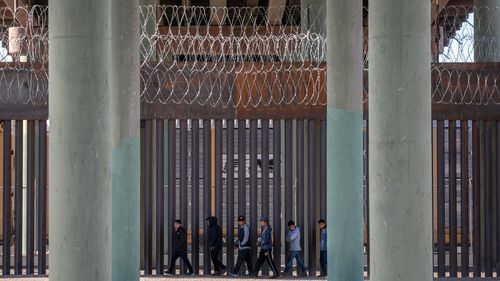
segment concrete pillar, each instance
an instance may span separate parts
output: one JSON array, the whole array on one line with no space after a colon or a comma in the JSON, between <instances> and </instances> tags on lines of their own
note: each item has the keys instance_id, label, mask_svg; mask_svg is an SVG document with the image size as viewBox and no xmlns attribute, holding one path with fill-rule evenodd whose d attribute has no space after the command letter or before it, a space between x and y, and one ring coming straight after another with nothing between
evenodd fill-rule
<instances>
[{"instance_id":1,"label":"concrete pillar","mask_svg":"<svg viewBox=\"0 0 500 281\"><path fill-rule=\"evenodd\" d=\"M327 113L327 132L328 136L327 163L327 195L329 204L327 210L327 221L329 225L328 246L328 280L343 281L363 280L364 261L363 250L363 135L362 91L363 79L363 72L362 1L327 0L327 7L327 92L328 96Z\"/></svg>"},{"instance_id":2,"label":"concrete pillar","mask_svg":"<svg viewBox=\"0 0 500 281\"><path fill-rule=\"evenodd\" d=\"M121 281L130 281L139 280L140 270L140 78L139 73L140 65L140 46L139 5L138 0L112 0L111 23L111 73L110 84L111 88L112 166L111 172L112 180L112 280Z\"/></svg>"},{"instance_id":3,"label":"concrete pillar","mask_svg":"<svg viewBox=\"0 0 500 281\"><path fill-rule=\"evenodd\" d=\"M396 0L379 0L370 3L369 26L369 170L370 195L369 202L370 226L370 278L374 281L390 281L403 280L412 281L433 280L432 257L432 218L431 137L431 58L430 1Z\"/></svg>"},{"instance_id":4,"label":"concrete pillar","mask_svg":"<svg viewBox=\"0 0 500 281\"><path fill-rule=\"evenodd\" d=\"M474 0L474 57L476 62L500 62L500 0Z\"/></svg>"},{"instance_id":5,"label":"concrete pillar","mask_svg":"<svg viewBox=\"0 0 500 281\"><path fill-rule=\"evenodd\" d=\"M111 153L113 144L111 140L110 81L110 43L111 39L110 26L111 0L51 0L49 31L50 44L49 49L49 113L51 135L49 139L49 176L50 180L49 197L52 202L49 206L50 248L50 281L111 280L111 204L112 200L111 183Z\"/></svg>"}]
</instances>

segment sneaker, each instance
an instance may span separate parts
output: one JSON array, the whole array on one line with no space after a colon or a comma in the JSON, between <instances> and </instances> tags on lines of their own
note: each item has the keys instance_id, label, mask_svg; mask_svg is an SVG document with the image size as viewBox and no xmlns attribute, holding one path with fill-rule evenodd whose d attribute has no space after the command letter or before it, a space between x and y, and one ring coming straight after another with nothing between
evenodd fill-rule
<instances>
[{"instance_id":1,"label":"sneaker","mask_svg":"<svg viewBox=\"0 0 500 281\"><path fill-rule=\"evenodd\" d=\"M239 277L239 274L232 272L230 272L229 275L233 277Z\"/></svg>"},{"instance_id":2,"label":"sneaker","mask_svg":"<svg viewBox=\"0 0 500 281\"><path fill-rule=\"evenodd\" d=\"M163 273L167 276L173 276L173 274L171 272L167 271L166 271Z\"/></svg>"},{"instance_id":3,"label":"sneaker","mask_svg":"<svg viewBox=\"0 0 500 281\"><path fill-rule=\"evenodd\" d=\"M211 276L221 276L222 275L220 271L216 271L212 273Z\"/></svg>"},{"instance_id":4,"label":"sneaker","mask_svg":"<svg viewBox=\"0 0 500 281\"><path fill-rule=\"evenodd\" d=\"M190 276L188 277L194 276L194 273L193 272L189 272L188 271L187 276Z\"/></svg>"}]
</instances>

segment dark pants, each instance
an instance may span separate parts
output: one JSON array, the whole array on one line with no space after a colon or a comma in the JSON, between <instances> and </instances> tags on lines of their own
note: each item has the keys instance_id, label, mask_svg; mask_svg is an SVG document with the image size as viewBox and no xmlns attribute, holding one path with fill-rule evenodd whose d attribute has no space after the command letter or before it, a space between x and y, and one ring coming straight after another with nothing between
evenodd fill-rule
<instances>
[{"instance_id":1,"label":"dark pants","mask_svg":"<svg viewBox=\"0 0 500 281\"><path fill-rule=\"evenodd\" d=\"M219 272L221 269L225 271L226 267L219 259L219 253L221 252L222 248L223 247L212 247L211 250L211 258L214 265L214 268L215 272Z\"/></svg>"},{"instance_id":2,"label":"dark pants","mask_svg":"<svg viewBox=\"0 0 500 281\"><path fill-rule=\"evenodd\" d=\"M233 273L238 274L240 270L240 268L244 261L245 262L246 262L249 273L252 274L253 270L253 267L251 253L251 249L240 249L242 250L238 250L238 256L236 264L233 270Z\"/></svg>"},{"instance_id":3,"label":"dark pants","mask_svg":"<svg viewBox=\"0 0 500 281\"><path fill-rule=\"evenodd\" d=\"M170 261L170 265L168 271L169 273L174 274L176 260L180 257L183 261L186 266L187 266L188 270L189 273L193 273L193 269L189 260L188 261L187 252L185 251L176 251L178 252L174 252L172 256Z\"/></svg>"},{"instance_id":4,"label":"dark pants","mask_svg":"<svg viewBox=\"0 0 500 281\"><path fill-rule=\"evenodd\" d=\"M321 275L327 275L327 251L320 251L320 261L321 271Z\"/></svg>"},{"instance_id":5,"label":"dark pants","mask_svg":"<svg viewBox=\"0 0 500 281\"><path fill-rule=\"evenodd\" d=\"M279 272L272 258L272 249L261 249L257 260L256 262L256 266L254 270L254 274L257 275L260 270L261 266L266 262L268 263L272 271L274 276L277 277L279 276Z\"/></svg>"}]
</instances>

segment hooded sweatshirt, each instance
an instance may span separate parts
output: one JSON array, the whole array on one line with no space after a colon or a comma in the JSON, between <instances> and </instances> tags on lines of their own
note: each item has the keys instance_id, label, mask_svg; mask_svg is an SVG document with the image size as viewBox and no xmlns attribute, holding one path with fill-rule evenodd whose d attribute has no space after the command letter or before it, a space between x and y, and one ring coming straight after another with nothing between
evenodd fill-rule
<instances>
[{"instance_id":1,"label":"hooded sweatshirt","mask_svg":"<svg viewBox=\"0 0 500 281\"><path fill-rule=\"evenodd\" d=\"M268 225L267 225L263 227L262 234L262 239L260 243L260 248L263 250L267 250L272 248L272 237L271 239L272 231L272 227Z\"/></svg>"},{"instance_id":2,"label":"hooded sweatshirt","mask_svg":"<svg viewBox=\"0 0 500 281\"><path fill-rule=\"evenodd\" d=\"M218 247L222 247L222 232L220 227L217 223L217 218L212 216L208 218L207 217L208 225L208 243L209 247L213 247L217 248Z\"/></svg>"},{"instance_id":3,"label":"hooded sweatshirt","mask_svg":"<svg viewBox=\"0 0 500 281\"><path fill-rule=\"evenodd\" d=\"M287 233L286 240L289 244L289 247L290 251L301 251L300 241L301 239L301 235L299 227L297 227L292 231L290 231Z\"/></svg>"}]
</instances>

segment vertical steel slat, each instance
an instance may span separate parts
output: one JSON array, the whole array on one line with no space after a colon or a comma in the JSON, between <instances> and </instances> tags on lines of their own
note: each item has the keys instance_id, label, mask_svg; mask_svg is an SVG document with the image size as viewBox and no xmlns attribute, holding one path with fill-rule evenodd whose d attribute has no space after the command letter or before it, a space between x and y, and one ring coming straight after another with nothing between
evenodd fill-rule
<instances>
[{"instance_id":1,"label":"vertical steel slat","mask_svg":"<svg viewBox=\"0 0 500 281\"><path fill-rule=\"evenodd\" d=\"M4 245L9 245L6 247L2 247L2 275L10 275L10 262L11 228L11 120L3 121L4 130L3 133L3 198L3 235Z\"/></svg>"},{"instance_id":2,"label":"vertical steel slat","mask_svg":"<svg viewBox=\"0 0 500 281\"><path fill-rule=\"evenodd\" d=\"M180 211L180 218L187 230L188 224L188 169L187 165L188 157L188 152L187 148L188 142L188 136L187 119L181 119L180 122L180 184L180 205L179 203Z\"/></svg>"},{"instance_id":3,"label":"vertical steel slat","mask_svg":"<svg viewBox=\"0 0 500 281\"><path fill-rule=\"evenodd\" d=\"M238 215L246 216L246 120L239 120L238 123L238 184Z\"/></svg>"},{"instance_id":4,"label":"vertical steel slat","mask_svg":"<svg viewBox=\"0 0 500 281\"><path fill-rule=\"evenodd\" d=\"M246 133L246 120L238 120L238 173L237 171L238 179L238 216L243 215L241 216L246 216L246 189L247 191L246 182L246 150L247 146ZM241 271L245 272L246 264L244 264Z\"/></svg>"},{"instance_id":5,"label":"vertical steel slat","mask_svg":"<svg viewBox=\"0 0 500 281\"><path fill-rule=\"evenodd\" d=\"M38 190L38 236L38 273L44 275L46 274L46 267L47 263L46 258L47 225L46 223L47 213L47 142L47 120L41 120L39 123L39 155Z\"/></svg>"},{"instance_id":6,"label":"vertical steel slat","mask_svg":"<svg viewBox=\"0 0 500 281\"><path fill-rule=\"evenodd\" d=\"M256 242L258 226L257 209L257 189L258 185L257 178L257 120L253 119L254 120L250 120L250 228L251 232L250 239L252 247L252 257L253 261L255 261L257 250L255 246Z\"/></svg>"},{"instance_id":7,"label":"vertical steel slat","mask_svg":"<svg viewBox=\"0 0 500 281\"><path fill-rule=\"evenodd\" d=\"M496 121L496 178L496 200L497 204L496 213L496 225L497 227L496 238L497 244L496 242L497 264L500 262L500 121ZM497 277L500 277L500 266L496 266Z\"/></svg>"},{"instance_id":8,"label":"vertical steel slat","mask_svg":"<svg viewBox=\"0 0 500 281\"><path fill-rule=\"evenodd\" d=\"M34 236L35 232L34 227L34 217L35 213L34 209L35 189L34 191L35 185L35 120L28 120L28 126L27 161L28 161L27 166L27 218L26 229L27 233L26 238L26 273L31 276L34 272Z\"/></svg>"},{"instance_id":9,"label":"vertical steel slat","mask_svg":"<svg viewBox=\"0 0 500 281\"><path fill-rule=\"evenodd\" d=\"M218 219L219 224L223 226L223 216L222 218L223 210L222 205L223 189L222 184L223 186L222 171L222 133L223 135L222 120L218 118L215 122L215 165L214 169L215 173L215 206L216 212L215 214Z\"/></svg>"},{"instance_id":10,"label":"vertical steel slat","mask_svg":"<svg viewBox=\"0 0 500 281\"><path fill-rule=\"evenodd\" d=\"M23 235L22 231L23 219L22 215L23 205L23 159L23 120L16 120L15 125L15 211L15 251L14 255L15 269L15 275L22 275L22 258L23 260L22 251L22 239Z\"/></svg>"},{"instance_id":11,"label":"vertical steel slat","mask_svg":"<svg viewBox=\"0 0 500 281\"><path fill-rule=\"evenodd\" d=\"M145 215L144 224L144 275L152 275L152 203L152 178L153 174L152 167L152 141L152 120L145 120L145 160L144 166L145 170L144 187L144 196L145 200L144 205L145 210L144 211Z\"/></svg>"},{"instance_id":12,"label":"vertical steel slat","mask_svg":"<svg viewBox=\"0 0 500 281\"><path fill-rule=\"evenodd\" d=\"M204 199L204 219L211 215L211 210L211 120L209 119L203 121L203 165ZM204 275L210 275L210 260L208 242L206 228L205 226L203 234L205 242L204 245Z\"/></svg>"},{"instance_id":13,"label":"vertical steel slat","mask_svg":"<svg viewBox=\"0 0 500 281\"><path fill-rule=\"evenodd\" d=\"M230 119L231 120L227 120L227 132L226 136L227 150L226 149L227 155L226 160L227 166L226 181L227 209L226 213L227 218L226 220L227 242L227 268L232 269L234 264L234 197L234 120Z\"/></svg>"},{"instance_id":14,"label":"vertical steel slat","mask_svg":"<svg viewBox=\"0 0 500 281\"><path fill-rule=\"evenodd\" d=\"M180 186L180 196L179 211L180 219L187 232L188 226L188 173L187 162L188 158L187 143L187 119L181 119L179 123L180 123L179 155L180 159L179 158ZM185 273L187 269L182 261L181 264L181 272Z\"/></svg>"},{"instance_id":15,"label":"vertical steel slat","mask_svg":"<svg viewBox=\"0 0 500 281\"><path fill-rule=\"evenodd\" d=\"M320 172L320 218L326 220L327 208L327 172L326 168L327 162L327 156L326 152L327 148L327 131L326 120L321 120L320 123L320 168L319 166Z\"/></svg>"},{"instance_id":16,"label":"vertical steel slat","mask_svg":"<svg viewBox=\"0 0 500 281\"><path fill-rule=\"evenodd\" d=\"M473 252L473 271L474 277L481 277L481 237L480 239L481 231L480 221L481 219L480 192L480 132L480 121L473 121L472 134L472 156L473 190L472 194L473 196L473 227L472 236L473 244L472 242Z\"/></svg>"},{"instance_id":17,"label":"vertical steel slat","mask_svg":"<svg viewBox=\"0 0 500 281\"><path fill-rule=\"evenodd\" d=\"M168 197L167 215L168 233L168 244L169 254L168 256L170 260L173 253L172 237L173 235L173 222L176 218L176 157L176 119L169 119L168 122L167 147L168 145Z\"/></svg>"},{"instance_id":18,"label":"vertical steel slat","mask_svg":"<svg viewBox=\"0 0 500 281\"><path fill-rule=\"evenodd\" d=\"M493 196L492 187L492 159L493 155L491 146L492 142L491 121L487 120L489 121L485 121L484 154L484 189L485 193L484 198L484 210L485 214L484 219L485 226L484 227L485 234L484 238L485 240L484 244L485 254L484 258L485 260L484 268L485 272L485 277L492 277L493 267L493 236L492 238L493 230L493 215L492 194Z\"/></svg>"},{"instance_id":19,"label":"vertical steel slat","mask_svg":"<svg viewBox=\"0 0 500 281\"><path fill-rule=\"evenodd\" d=\"M305 223L304 214L305 205L304 176L304 161L305 163L304 154L304 120L297 120L296 139L296 177L296 216L297 220L296 223L298 227L305 228L304 221ZM300 244L302 249L304 249L304 239L301 239ZM301 255L304 260L304 254L301 250Z\"/></svg>"},{"instance_id":20,"label":"vertical steel slat","mask_svg":"<svg viewBox=\"0 0 500 281\"><path fill-rule=\"evenodd\" d=\"M261 171L261 215L264 216L269 217L269 120L264 118L261 122ZM266 263L262 268L262 276L269 276L269 268ZM276 224L279 222L274 220L270 223ZM277 227L273 224L273 231Z\"/></svg>"},{"instance_id":21,"label":"vertical steel slat","mask_svg":"<svg viewBox=\"0 0 500 281\"><path fill-rule=\"evenodd\" d=\"M449 260L450 264L450 269L449 269L451 277L457 277L457 197L456 174L456 163L457 159L456 156L457 152L456 145L456 121L452 120L454 121L449 121L449 166L449 226L450 240L449 244L450 252Z\"/></svg>"},{"instance_id":22,"label":"vertical steel slat","mask_svg":"<svg viewBox=\"0 0 500 281\"><path fill-rule=\"evenodd\" d=\"M444 160L445 155L444 120L438 120L437 123L437 232L438 268L438 277L445 277L445 208L445 158Z\"/></svg>"},{"instance_id":23,"label":"vertical steel slat","mask_svg":"<svg viewBox=\"0 0 500 281\"><path fill-rule=\"evenodd\" d=\"M317 236L316 228L316 211L317 207L316 202L316 137L316 120L308 120L308 232L308 246L309 268L314 274L317 268L316 265L316 234Z\"/></svg>"},{"instance_id":24,"label":"vertical steel slat","mask_svg":"<svg viewBox=\"0 0 500 281\"><path fill-rule=\"evenodd\" d=\"M285 198L284 207L284 216L285 224L292 219L293 205L293 193L292 195L293 187L293 137L293 120L285 120L285 150L284 161L285 185L284 200ZM289 247L288 243L285 243L285 261L288 260L290 254Z\"/></svg>"},{"instance_id":25,"label":"vertical steel slat","mask_svg":"<svg viewBox=\"0 0 500 281\"><path fill-rule=\"evenodd\" d=\"M156 121L156 271L157 275L163 274L164 266L164 251L163 253L164 245L164 120L160 119Z\"/></svg>"},{"instance_id":26,"label":"vertical steel slat","mask_svg":"<svg viewBox=\"0 0 500 281\"><path fill-rule=\"evenodd\" d=\"M460 177L461 179L461 270L462 276L469 276L469 153L469 137L468 139L469 134L468 121L463 119L461 122L461 173Z\"/></svg>"},{"instance_id":27,"label":"vertical steel slat","mask_svg":"<svg viewBox=\"0 0 500 281\"><path fill-rule=\"evenodd\" d=\"M281 120L275 119L273 122L273 187L273 210L274 232L273 243L274 251L274 259L277 267L281 269L281 235L282 231L281 226L282 225L281 220Z\"/></svg>"},{"instance_id":28,"label":"vertical steel slat","mask_svg":"<svg viewBox=\"0 0 500 281\"><path fill-rule=\"evenodd\" d=\"M262 128L261 138L262 146L262 154L261 152L262 165L261 169L262 173L262 191L261 195L262 213L263 216L269 216L269 201L270 197L269 184L269 128L269 120L268 119L264 120L261 120ZM278 221L273 221L274 225Z\"/></svg>"},{"instance_id":29,"label":"vertical steel slat","mask_svg":"<svg viewBox=\"0 0 500 281\"><path fill-rule=\"evenodd\" d=\"M200 229L199 220L200 195L199 182L199 119L192 119L192 131L191 135L192 139L191 146L192 144L191 153L191 161L192 173L191 177L192 183L191 182L192 198L192 242L192 263L195 274L199 274L199 227Z\"/></svg>"}]
</instances>

